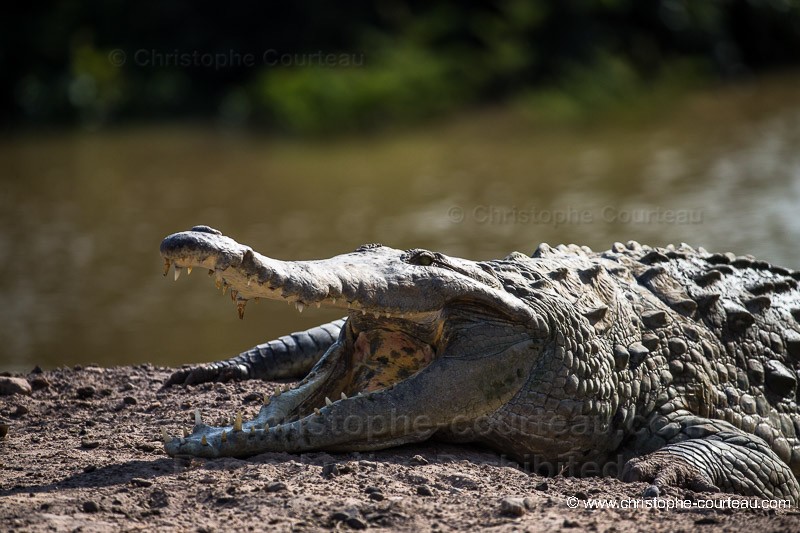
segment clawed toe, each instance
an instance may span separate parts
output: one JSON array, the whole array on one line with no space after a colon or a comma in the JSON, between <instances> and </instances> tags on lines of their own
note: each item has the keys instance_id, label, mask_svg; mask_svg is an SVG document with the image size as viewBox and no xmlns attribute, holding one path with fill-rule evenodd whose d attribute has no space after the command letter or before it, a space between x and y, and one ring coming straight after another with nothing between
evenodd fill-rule
<instances>
[{"instance_id":1,"label":"clawed toe","mask_svg":"<svg viewBox=\"0 0 800 533\"><path fill-rule=\"evenodd\" d=\"M694 465L680 457L670 454L657 452L646 456L629 460L625 466L621 477L623 481L633 482L638 481L650 482L651 484L644 492L644 497L657 497L665 487L672 486L686 488L698 492L720 492L719 488L713 482L707 474Z\"/></svg>"}]
</instances>

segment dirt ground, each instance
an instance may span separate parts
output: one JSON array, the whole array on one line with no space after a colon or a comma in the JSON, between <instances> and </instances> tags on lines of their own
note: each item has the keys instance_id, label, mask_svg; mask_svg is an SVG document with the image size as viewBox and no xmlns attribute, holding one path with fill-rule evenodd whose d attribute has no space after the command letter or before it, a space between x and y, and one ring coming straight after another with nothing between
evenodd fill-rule
<instances>
[{"instance_id":1,"label":"dirt ground","mask_svg":"<svg viewBox=\"0 0 800 533\"><path fill-rule=\"evenodd\" d=\"M612 478L547 478L526 472L488 449L432 443L365 454L264 454L247 459L185 460L166 457L159 434L164 426L174 436L192 425L194 408L200 407L211 424L241 408L250 417L258 411L262 392L270 392L275 385L256 381L159 390L171 370L146 365L135 367L62 369L7 378L0 399L0 434L8 432L0 442L0 531L98 531L121 530L215 531L300 531L366 529L425 531L473 530L510 531L586 530L591 531L800 531L800 513L794 510L730 509L588 509L584 506L593 499L639 498L646 485L622 483ZM721 501L730 495L697 494L675 488L663 497L687 499L696 503L710 499Z\"/></svg>"}]
</instances>

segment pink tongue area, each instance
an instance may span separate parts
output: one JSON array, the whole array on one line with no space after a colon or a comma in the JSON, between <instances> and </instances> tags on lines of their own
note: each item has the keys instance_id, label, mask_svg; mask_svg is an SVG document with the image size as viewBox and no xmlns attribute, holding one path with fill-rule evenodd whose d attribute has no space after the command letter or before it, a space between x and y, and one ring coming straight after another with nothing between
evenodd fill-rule
<instances>
[{"instance_id":1,"label":"pink tongue area","mask_svg":"<svg viewBox=\"0 0 800 533\"><path fill-rule=\"evenodd\" d=\"M354 378L351 391L355 393L362 391L370 392L391 386L411 376L431 363L434 355L430 346L401 332L376 329L359 333L355 343L355 351L353 356Z\"/></svg>"}]
</instances>

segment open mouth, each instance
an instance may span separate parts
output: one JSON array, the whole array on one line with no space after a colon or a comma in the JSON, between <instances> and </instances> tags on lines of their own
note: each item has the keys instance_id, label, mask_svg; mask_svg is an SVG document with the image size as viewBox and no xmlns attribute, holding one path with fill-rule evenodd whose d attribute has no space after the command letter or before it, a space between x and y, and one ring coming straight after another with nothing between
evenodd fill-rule
<instances>
[{"instance_id":1,"label":"open mouth","mask_svg":"<svg viewBox=\"0 0 800 533\"><path fill-rule=\"evenodd\" d=\"M206 269L218 288L229 294L242 319L248 300L263 298L285 301L301 312L308 306L323 307L346 310L348 315L339 337L315 368L293 388L279 391L271 397L266 397L261 412L255 420L246 423L237 415L229 427L212 428L203 423L200 413L196 411L194 432L174 439L164 434L167 452L180 455L183 446L191 445L192 437L199 434L200 455L216 455L215 442L217 448L231 441L238 433L247 434L249 438L268 438L272 431L290 431L293 424L305 424L340 404L364 400L392 389L399 384L416 376L430 365L443 351L443 310L412 311L396 306L373 307L348 294L348 287L324 281L324 276L302 278L291 272L281 272L278 267L268 273L252 256L253 252L245 248L233 269L218 252L206 254L183 254L163 251L165 259L165 277L174 266L174 279L178 280L182 273L191 274L194 269ZM326 290L322 290L307 280L320 279ZM199 454L193 446L190 453Z\"/></svg>"},{"instance_id":2,"label":"open mouth","mask_svg":"<svg viewBox=\"0 0 800 533\"><path fill-rule=\"evenodd\" d=\"M166 237L161 246L166 276L174 265L176 278L193 269L207 269L223 292L228 290L242 318L248 301L259 298L287 301L301 312L308 306L335 308L348 313L338 337L307 375L294 387L266 398L256 419L246 422L237 414L229 427L208 427L196 411L194 430L177 439L164 434L165 448L170 455L220 456L224 455L245 456L270 451L299 452L313 450L372 450L426 439L452 422L454 414L491 412L516 393L524 381L532 342L531 331L536 331L537 338L547 337L547 324L532 308L506 291L501 283L479 264L457 260L422 250L402 251L378 245L366 245L349 254L311 261L282 261L265 257L208 227L202 226ZM493 337L474 331L474 327L495 331ZM479 366L473 360L495 354ZM441 394L443 386L462 393Z\"/></svg>"}]
</instances>

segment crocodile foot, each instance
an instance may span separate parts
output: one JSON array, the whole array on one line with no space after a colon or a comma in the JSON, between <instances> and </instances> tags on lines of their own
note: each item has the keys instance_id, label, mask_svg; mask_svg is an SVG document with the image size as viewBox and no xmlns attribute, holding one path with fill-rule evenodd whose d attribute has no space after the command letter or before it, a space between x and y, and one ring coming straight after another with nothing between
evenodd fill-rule
<instances>
[{"instance_id":1,"label":"crocodile foot","mask_svg":"<svg viewBox=\"0 0 800 533\"><path fill-rule=\"evenodd\" d=\"M627 462L622 473L622 480L629 482L643 481L652 483L644 492L643 497L658 497L666 486L675 486L685 488L698 492L720 492L719 488L713 482L709 475L696 465L680 456L672 454L668 451L658 451L646 456L632 459Z\"/></svg>"},{"instance_id":2,"label":"crocodile foot","mask_svg":"<svg viewBox=\"0 0 800 533\"><path fill-rule=\"evenodd\" d=\"M644 492L645 497L657 496L666 486L676 486L700 492L727 492L767 499L785 499L795 503L800 501L800 486L788 466L771 451L764 441L755 436L735 431L722 431L711 437L687 440L668 445L645 456L632 459L626 463L621 476L623 481L646 481L652 483Z\"/></svg>"}]
</instances>

